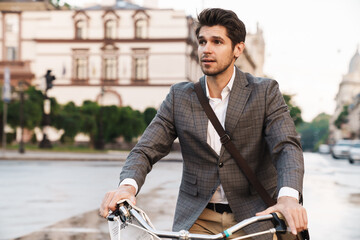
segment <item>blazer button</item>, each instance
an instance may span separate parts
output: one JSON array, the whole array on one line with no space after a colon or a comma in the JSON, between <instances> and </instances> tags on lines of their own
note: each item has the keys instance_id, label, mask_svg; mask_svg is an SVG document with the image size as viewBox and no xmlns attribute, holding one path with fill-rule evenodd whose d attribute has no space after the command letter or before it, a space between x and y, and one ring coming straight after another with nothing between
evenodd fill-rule
<instances>
[{"instance_id":1,"label":"blazer button","mask_svg":"<svg viewBox=\"0 0 360 240\"><path fill-rule=\"evenodd\" d=\"M218 166L220 167L218 168L222 168L224 164L221 162L220 162Z\"/></svg>"}]
</instances>

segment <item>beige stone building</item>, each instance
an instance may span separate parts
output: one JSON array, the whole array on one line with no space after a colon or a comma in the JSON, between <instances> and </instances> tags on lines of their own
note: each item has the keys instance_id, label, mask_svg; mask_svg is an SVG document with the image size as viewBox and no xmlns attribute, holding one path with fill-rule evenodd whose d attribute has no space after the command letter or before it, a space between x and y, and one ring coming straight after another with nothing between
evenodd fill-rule
<instances>
[{"instance_id":1,"label":"beige stone building","mask_svg":"<svg viewBox=\"0 0 360 240\"><path fill-rule=\"evenodd\" d=\"M11 83L15 88L20 80L43 89L45 85L44 74L50 69L55 76L54 87L48 91L48 96L56 98L59 103L64 104L71 101L80 106L84 100L98 101L102 105L130 106L135 109L142 111L148 107L158 108L168 92L171 85L178 82L187 81L197 81L202 74L198 63L197 50L197 41L194 31L194 19L186 15L185 11L169 9L160 9L156 7L156 1L144 1L144 6L137 5L128 0L104 0L99 4L80 9L71 9L66 7L56 8L46 0L34 0L10 1L5 0L0 2L0 80L2 82L4 67L9 67L11 71ZM263 77L264 51L265 46L261 28L256 33L247 35L246 44L246 51L236 63L242 70Z\"/></svg>"},{"instance_id":2,"label":"beige stone building","mask_svg":"<svg viewBox=\"0 0 360 240\"><path fill-rule=\"evenodd\" d=\"M339 86L339 90L335 98L336 102L336 107L335 112L332 117L330 121L330 139L334 141L341 139L345 139L360 138L360 114L359 105L360 83L360 58L359 49L357 49L355 53L350 62L349 67L348 73L344 75L342 80ZM342 111L344 106L348 106L348 110L349 114L347 118L348 122L342 125L340 130L334 124L334 123Z\"/></svg>"}]
</instances>

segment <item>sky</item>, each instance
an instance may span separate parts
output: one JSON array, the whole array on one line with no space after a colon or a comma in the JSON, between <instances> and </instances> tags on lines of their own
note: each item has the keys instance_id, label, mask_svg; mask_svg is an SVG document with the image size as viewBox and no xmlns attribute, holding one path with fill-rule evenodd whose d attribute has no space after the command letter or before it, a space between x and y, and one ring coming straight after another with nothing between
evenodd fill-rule
<instances>
[{"instance_id":1,"label":"sky","mask_svg":"<svg viewBox=\"0 0 360 240\"><path fill-rule=\"evenodd\" d=\"M248 32L254 33L258 24L263 31L265 42L265 60L264 73L279 82L281 91L284 93L293 95L294 103L302 109L302 116L305 121L310 121L321 112L333 114L335 107L335 97L343 76L348 72L348 66L360 43L360 0L220 0L158 0L159 7L183 10L189 15L196 16L203 8L218 7L233 10L245 24ZM66 0L72 4L80 5L90 1L82 0ZM143 0L134 0L134 2L142 4Z\"/></svg>"}]
</instances>

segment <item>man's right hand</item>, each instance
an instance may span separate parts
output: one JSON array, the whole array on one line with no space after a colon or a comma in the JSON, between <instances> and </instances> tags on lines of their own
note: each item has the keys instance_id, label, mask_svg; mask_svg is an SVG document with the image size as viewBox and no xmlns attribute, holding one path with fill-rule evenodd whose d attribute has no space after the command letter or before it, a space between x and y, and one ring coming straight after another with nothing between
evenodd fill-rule
<instances>
[{"instance_id":1,"label":"man's right hand","mask_svg":"<svg viewBox=\"0 0 360 240\"><path fill-rule=\"evenodd\" d=\"M136 196L135 198L136 191L135 187L131 185L121 185L115 190L107 192L104 198L100 207L99 213L102 217L106 218L109 214L109 210L115 211L116 209L116 205L118 201L126 199L130 200L132 204L136 205Z\"/></svg>"}]
</instances>

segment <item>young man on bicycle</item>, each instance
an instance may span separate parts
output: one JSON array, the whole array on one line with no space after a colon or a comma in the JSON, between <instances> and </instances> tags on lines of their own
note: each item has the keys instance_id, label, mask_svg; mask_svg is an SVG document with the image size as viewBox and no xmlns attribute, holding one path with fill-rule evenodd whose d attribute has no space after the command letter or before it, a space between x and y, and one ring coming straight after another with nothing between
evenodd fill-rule
<instances>
[{"instance_id":1,"label":"young man on bicycle","mask_svg":"<svg viewBox=\"0 0 360 240\"><path fill-rule=\"evenodd\" d=\"M162 104L155 118L146 130L138 143L130 153L120 175L121 183L118 189L106 193L99 213L106 218L109 209L114 210L117 201L128 198L135 203L135 196L139 191L145 180L146 175L157 161L169 153L173 141L178 137L181 145L183 160L183 173L175 215L173 231L184 229L194 233L216 234L239 221L257 214L266 214L277 211L284 215L293 233L307 228L307 218L306 211L299 203L302 191L304 169L302 152L298 135L276 81L270 79L258 78L242 72L234 66L235 61L244 51L246 30L242 21L231 10L215 9L206 9L199 14L196 32L198 40L198 55L201 68L205 76L200 79L201 84L217 117L248 164L269 194L277 200L277 204L268 208L237 166L234 160L221 144L219 136L208 119L194 91L194 84L190 82L176 84L172 86L168 95ZM260 223L255 226L244 229L248 233L268 228L267 223ZM260 239L270 239L264 236Z\"/></svg>"}]
</instances>

